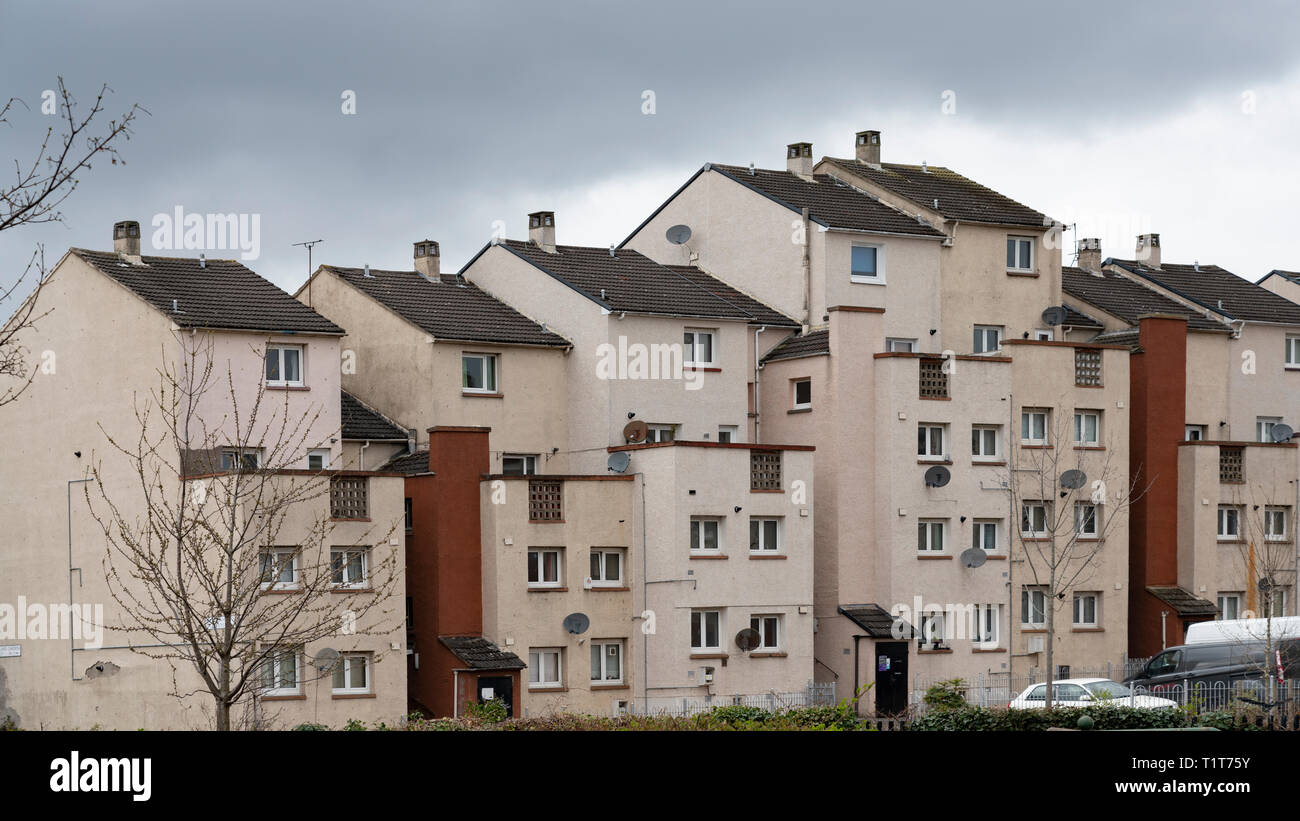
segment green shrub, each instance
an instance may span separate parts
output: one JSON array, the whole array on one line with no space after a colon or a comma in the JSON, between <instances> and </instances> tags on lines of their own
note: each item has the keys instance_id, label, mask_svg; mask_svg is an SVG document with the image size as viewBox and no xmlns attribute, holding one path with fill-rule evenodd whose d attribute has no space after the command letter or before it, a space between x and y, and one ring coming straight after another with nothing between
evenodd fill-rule
<instances>
[{"instance_id":1,"label":"green shrub","mask_svg":"<svg viewBox=\"0 0 1300 821\"><path fill-rule=\"evenodd\" d=\"M318 723L303 723L292 728L293 731L328 731L329 729L326 725Z\"/></svg>"},{"instance_id":2,"label":"green shrub","mask_svg":"<svg viewBox=\"0 0 1300 821\"><path fill-rule=\"evenodd\" d=\"M967 706L965 695L967 684L963 679L957 678L939 682L928 688L922 700L930 709L939 711L961 709Z\"/></svg>"},{"instance_id":3,"label":"green shrub","mask_svg":"<svg viewBox=\"0 0 1300 821\"><path fill-rule=\"evenodd\" d=\"M1096 707L1055 707L1050 710L1036 709L995 709L969 706L959 709L933 711L908 725L912 731L1042 731L1051 728L1077 729L1079 717L1086 715L1093 719L1094 729L1101 730L1206 727L1229 730L1249 729L1253 726L1246 717L1229 711L1222 711L1197 715L1181 709L1148 709L1109 704Z\"/></svg>"},{"instance_id":4,"label":"green shrub","mask_svg":"<svg viewBox=\"0 0 1300 821\"><path fill-rule=\"evenodd\" d=\"M493 698L483 702L469 702L466 706L467 717L479 722L490 725L500 723L506 719L508 712L505 704L501 699Z\"/></svg>"},{"instance_id":5,"label":"green shrub","mask_svg":"<svg viewBox=\"0 0 1300 821\"><path fill-rule=\"evenodd\" d=\"M343 728L343 731L355 732L356 731L364 731L367 729L364 722L354 719L349 719Z\"/></svg>"}]
</instances>

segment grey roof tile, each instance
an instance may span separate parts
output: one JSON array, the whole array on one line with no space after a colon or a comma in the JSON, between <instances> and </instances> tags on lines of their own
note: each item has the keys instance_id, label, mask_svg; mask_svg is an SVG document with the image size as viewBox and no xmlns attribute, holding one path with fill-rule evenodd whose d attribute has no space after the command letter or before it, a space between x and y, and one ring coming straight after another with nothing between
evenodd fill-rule
<instances>
[{"instance_id":1,"label":"grey roof tile","mask_svg":"<svg viewBox=\"0 0 1300 821\"><path fill-rule=\"evenodd\" d=\"M496 645L481 636L440 636L438 640L469 668L489 670L519 670L528 667L521 658L512 652L502 650Z\"/></svg>"},{"instance_id":2,"label":"grey roof tile","mask_svg":"<svg viewBox=\"0 0 1300 821\"><path fill-rule=\"evenodd\" d=\"M380 470L386 472L396 472L410 475L431 474L429 463L430 456L427 448L408 454L401 454L390 459Z\"/></svg>"},{"instance_id":3,"label":"grey roof tile","mask_svg":"<svg viewBox=\"0 0 1300 821\"><path fill-rule=\"evenodd\" d=\"M1291 301L1216 265L1192 265L1163 263L1157 268L1151 268L1138 261L1112 259L1108 261L1140 277L1159 284L1193 302L1234 319L1285 324L1300 324L1300 305Z\"/></svg>"},{"instance_id":4,"label":"grey roof tile","mask_svg":"<svg viewBox=\"0 0 1300 821\"><path fill-rule=\"evenodd\" d=\"M829 329L811 331L806 334L794 334L772 348L762 359L763 363L775 361L815 356L829 355Z\"/></svg>"},{"instance_id":5,"label":"grey roof tile","mask_svg":"<svg viewBox=\"0 0 1300 821\"><path fill-rule=\"evenodd\" d=\"M391 441L407 441L407 431L397 423L370 406L365 404L347 391L340 391L341 398L342 438L350 440Z\"/></svg>"},{"instance_id":6,"label":"grey roof tile","mask_svg":"<svg viewBox=\"0 0 1300 821\"><path fill-rule=\"evenodd\" d=\"M1171 314L1187 317L1189 329L1230 331L1224 323L1211 319L1140 283L1113 271L1104 271L1099 275L1079 268L1062 266L1062 285L1065 293L1133 325L1137 324L1139 316L1152 313Z\"/></svg>"}]
</instances>

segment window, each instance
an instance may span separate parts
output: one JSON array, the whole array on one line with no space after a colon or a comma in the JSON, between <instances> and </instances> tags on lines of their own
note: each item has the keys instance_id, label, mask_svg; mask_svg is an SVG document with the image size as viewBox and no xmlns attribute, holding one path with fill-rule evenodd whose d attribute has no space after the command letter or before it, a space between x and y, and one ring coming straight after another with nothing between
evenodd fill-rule
<instances>
[{"instance_id":1,"label":"window","mask_svg":"<svg viewBox=\"0 0 1300 821\"><path fill-rule=\"evenodd\" d=\"M1218 509L1218 517L1217 538L1221 541L1232 541L1237 540L1241 537L1240 522L1240 509L1234 506L1220 505Z\"/></svg>"},{"instance_id":2,"label":"window","mask_svg":"<svg viewBox=\"0 0 1300 821\"><path fill-rule=\"evenodd\" d=\"M1244 483L1244 448L1239 446L1220 446L1219 450L1220 460L1220 482L1237 484Z\"/></svg>"},{"instance_id":3,"label":"window","mask_svg":"<svg viewBox=\"0 0 1300 821\"><path fill-rule=\"evenodd\" d=\"M703 367L716 365L717 361L715 355L715 331L686 329L683 335L683 364L687 366Z\"/></svg>"},{"instance_id":4,"label":"window","mask_svg":"<svg viewBox=\"0 0 1300 821\"><path fill-rule=\"evenodd\" d=\"M658 443L674 441L676 425L670 424L650 424L648 427L648 433L645 441L648 443Z\"/></svg>"},{"instance_id":5,"label":"window","mask_svg":"<svg viewBox=\"0 0 1300 821\"><path fill-rule=\"evenodd\" d=\"M734 443L738 441L738 426L720 426L718 432L718 443Z\"/></svg>"},{"instance_id":6,"label":"window","mask_svg":"<svg viewBox=\"0 0 1300 821\"><path fill-rule=\"evenodd\" d=\"M623 642L619 640L593 642L590 649L590 657L591 663L590 678L591 682L605 684L618 683L622 681L622 668Z\"/></svg>"},{"instance_id":7,"label":"window","mask_svg":"<svg viewBox=\"0 0 1300 821\"><path fill-rule=\"evenodd\" d=\"M1040 588L1023 588L1021 594L1021 621L1022 627L1037 628L1045 627L1046 621L1046 608L1047 604L1046 591Z\"/></svg>"},{"instance_id":8,"label":"window","mask_svg":"<svg viewBox=\"0 0 1300 821\"><path fill-rule=\"evenodd\" d=\"M1075 503L1075 536L1083 539L1092 538L1098 538L1098 506L1088 503Z\"/></svg>"},{"instance_id":9,"label":"window","mask_svg":"<svg viewBox=\"0 0 1300 821\"><path fill-rule=\"evenodd\" d=\"M1217 602L1219 613L1219 619L1224 620L1235 620L1240 618L1242 593L1220 593L1217 598Z\"/></svg>"},{"instance_id":10,"label":"window","mask_svg":"<svg viewBox=\"0 0 1300 821\"><path fill-rule=\"evenodd\" d=\"M917 346L917 339L893 338L887 338L885 349L888 352L916 352Z\"/></svg>"},{"instance_id":11,"label":"window","mask_svg":"<svg viewBox=\"0 0 1300 821\"><path fill-rule=\"evenodd\" d=\"M780 490L782 486L782 464L780 451L751 451L751 490Z\"/></svg>"},{"instance_id":12,"label":"window","mask_svg":"<svg viewBox=\"0 0 1300 821\"><path fill-rule=\"evenodd\" d=\"M1035 329L1032 334L1032 338L1037 341L1054 341L1054 332L1050 329Z\"/></svg>"},{"instance_id":13,"label":"window","mask_svg":"<svg viewBox=\"0 0 1300 821\"><path fill-rule=\"evenodd\" d=\"M404 499L404 509L405 529L408 533L413 532L413 499L408 497Z\"/></svg>"},{"instance_id":14,"label":"window","mask_svg":"<svg viewBox=\"0 0 1300 821\"><path fill-rule=\"evenodd\" d=\"M262 695L269 696L297 695L300 688L300 677L299 673L300 655L296 649L277 649L267 654L262 663Z\"/></svg>"},{"instance_id":15,"label":"window","mask_svg":"<svg viewBox=\"0 0 1300 821\"><path fill-rule=\"evenodd\" d=\"M297 548L289 547L287 548L272 548L261 551L259 557L261 589L286 590L297 589L299 583L298 552Z\"/></svg>"},{"instance_id":16,"label":"window","mask_svg":"<svg viewBox=\"0 0 1300 821\"><path fill-rule=\"evenodd\" d=\"M781 548L780 534L781 536L780 518L763 518L751 517L749 522L750 528L750 552L755 553L778 553Z\"/></svg>"},{"instance_id":17,"label":"window","mask_svg":"<svg viewBox=\"0 0 1300 821\"><path fill-rule=\"evenodd\" d=\"M998 605L976 605L974 609L974 622L972 626L972 639L976 647L983 649L989 649L996 648L999 644L999 634L1000 622Z\"/></svg>"},{"instance_id":18,"label":"window","mask_svg":"<svg viewBox=\"0 0 1300 821\"><path fill-rule=\"evenodd\" d=\"M1265 538L1269 541L1285 541L1287 536L1287 507L1266 507L1264 516L1265 522Z\"/></svg>"},{"instance_id":19,"label":"window","mask_svg":"<svg viewBox=\"0 0 1300 821\"><path fill-rule=\"evenodd\" d=\"M462 353L462 387L464 392L475 393L498 393L498 356L490 354L480 354Z\"/></svg>"},{"instance_id":20,"label":"window","mask_svg":"<svg viewBox=\"0 0 1300 821\"><path fill-rule=\"evenodd\" d=\"M973 349L974 353L991 353L1000 350L1000 343L1003 333L1003 326L991 326L975 325L974 330L974 338Z\"/></svg>"},{"instance_id":21,"label":"window","mask_svg":"<svg viewBox=\"0 0 1300 821\"><path fill-rule=\"evenodd\" d=\"M527 558L528 562L528 587L533 588L561 588L562 564L562 550L557 548L551 549L538 549L529 549Z\"/></svg>"},{"instance_id":22,"label":"window","mask_svg":"<svg viewBox=\"0 0 1300 821\"><path fill-rule=\"evenodd\" d=\"M590 576L593 586L600 587L620 587L623 583L623 576L622 572L624 551L620 549L593 548L590 554Z\"/></svg>"},{"instance_id":23,"label":"window","mask_svg":"<svg viewBox=\"0 0 1300 821\"><path fill-rule=\"evenodd\" d=\"M1274 426L1281 424L1282 419L1277 417L1257 417L1256 424L1256 433L1258 442L1274 442L1273 431Z\"/></svg>"},{"instance_id":24,"label":"window","mask_svg":"<svg viewBox=\"0 0 1300 821\"><path fill-rule=\"evenodd\" d=\"M1102 351L1095 349L1075 348L1075 385L1090 387L1102 387Z\"/></svg>"},{"instance_id":25,"label":"window","mask_svg":"<svg viewBox=\"0 0 1300 821\"><path fill-rule=\"evenodd\" d=\"M722 542L721 536L722 526L722 520L714 518L693 518L690 522L690 548L692 552L715 552L720 550Z\"/></svg>"},{"instance_id":26,"label":"window","mask_svg":"<svg viewBox=\"0 0 1300 821\"><path fill-rule=\"evenodd\" d=\"M340 656L334 667L333 673L332 690L334 694L365 694L370 692L370 655L361 653L347 653Z\"/></svg>"},{"instance_id":27,"label":"window","mask_svg":"<svg viewBox=\"0 0 1300 821\"><path fill-rule=\"evenodd\" d=\"M780 649L780 627L781 617L777 615L758 615L750 617L750 628L756 631L759 635L759 644L755 649L761 651L776 651Z\"/></svg>"},{"instance_id":28,"label":"window","mask_svg":"<svg viewBox=\"0 0 1300 821\"><path fill-rule=\"evenodd\" d=\"M996 461L999 456L998 448L999 430L998 426L972 426L972 461Z\"/></svg>"},{"instance_id":29,"label":"window","mask_svg":"<svg viewBox=\"0 0 1300 821\"><path fill-rule=\"evenodd\" d=\"M945 369L945 360L938 358L921 358L919 362L919 397L928 399L949 398L949 386L948 373Z\"/></svg>"},{"instance_id":30,"label":"window","mask_svg":"<svg viewBox=\"0 0 1300 821\"><path fill-rule=\"evenodd\" d=\"M562 491L562 482L558 480L529 480L529 520L533 522L563 522Z\"/></svg>"},{"instance_id":31,"label":"window","mask_svg":"<svg viewBox=\"0 0 1300 821\"><path fill-rule=\"evenodd\" d=\"M331 551L331 585L337 588L365 588L368 584L368 550L357 548L335 549Z\"/></svg>"},{"instance_id":32,"label":"window","mask_svg":"<svg viewBox=\"0 0 1300 821\"><path fill-rule=\"evenodd\" d=\"M1287 335L1285 342L1285 366L1288 368L1300 368L1300 336Z\"/></svg>"},{"instance_id":33,"label":"window","mask_svg":"<svg viewBox=\"0 0 1300 821\"><path fill-rule=\"evenodd\" d=\"M1276 618L1280 618L1285 616L1286 612L1287 590L1276 586L1264 594L1268 602L1266 607L1270 607L1271 617Z\"/></svg>"},{"instance_id":34,"label":"window","mask_svg":"<svg viewBox=\"0 0 1300 821\"><path fill-rule=\"evenodd\" d=\"M921 519L918 523L918 543L917 548L919 553L939 553L945 551L945 536L946 520Z\"/></svg>"},{"instance_id":35,"label":"window","mask_svg":"<svg viewBox=\"0 0 1300 821\"><path fill-rule=\"evenodd\" d=\"M972 532L972 548L981 549L990 554L1001 554L999 538L999 520L992 519L974 520Z\"/></svg>"},{"instance_id":36,"label":"window","mask_svg":"<svg viewBox=\"0 0 1300 821\"><path fill-rule=\"evenodd\" d=\"M562 687L562 648L530 648L529 655L529 688Z\"/></svg>"},{"instance_id":37,"label":"window","mask_svg":"<svg viewBox=\"0 0 1300 821\"><path fill-rule=\"evenodd\" d=\"M946 460L945 435L945 425L923 424L918 425L917 453L919 458L925 460Z\"/></svg>"},{"instance_id":38,"label":"window","mask_svg":"<svg viewBox=\"0 0 1300 821\"><path fill-rule=\"evenodd\" d=\"M1073 627L1094 628L1098 626L1098 611L1099 593L1076 593L1073 598Z\"/></svg>"},{"instance_id":39,"label":"window","mask_svg":"<svg viewBox=\"0 0 1300 821\"><path fill-rule=\"evenodd\" d=\"M811 407L811 379L798 379L792 381L792 410L807 409Z\"/></svg>"},{"instance_id":40,"label":"window","mask_svg":"<svg viewBox=\"0 0 1300 821\"><path fill-rule=\"evenodd\" d=\"M537 455L503 454L502 459L502 474L507 475L537 475Z\"/></svg>"},{"instance_id":41,"label":"window","mask_svg":"<svg viewBox=\"0 0 1300 821\"><path fill-rule=\"evenodd\" d=\"M1085 447L1099 447L1099 435L1101 412L1090 410L1081 410L1074 413L1074 441L1076 446Z\"/></svg>"},{"instance_id":42,"label":"window","mask_svg":"<svg viewBox=\"0 0 1300 821\"><path fill-rule=\"evenodd\" d=\"M221 450L221 470L226 471L252 471L261 468L261 450L250 448L232 448Z\"/></svg>"},{"instance_id":43,"label":"window","mask_svg":"<svg viewBox=\"0 0 1300 821\"><path fill-rule=\"evenodd\" d=\"M330 449L313 449L308 452L307 459L308 469L315 471L324 470L330 465Z\"/></svg>"},{"instance_id":44,"label":"window","mask_svg":"<svg viewBox=\"0 0 1300 821\"><path fill-rule=\"evenodd\" d=\"M330 486L331 517L335 519L356 520L364 520L368 518L368 479L364 476L336 476L331 479Z\"/></svg>"},{"instance_id":45,"label":"window","mask_svg":"<svg viewBox=\"0 0 1300 821\"><path fill-rule=\"evenodd\" d=\"M1024 272L1033 270L1033 252L1034 240L1029 237L1008 236L1006 247L1006 270Z\"/></svg>"},{"instance_id":46,"label":"window","mask_svg":"<svg viewBox=\"0 0 1300 821\"><path fill-rule=\"evenodd\" d=\"M883 246L876 245L854 244L851 250L851 281L858 282L879 282L884 280L884 251Z\"/></svg>"},{"instance_id":47,"label":"window","mask_svg":"<svg viewBox=\"0 0 1300 821\"><path fill-rule=\"evenodd\" d=\"M1049 504L1042 501L1027 501L1022 504L1022 515L1021 530L1023 538L1046 538L1049 534Z\"/></svg>"},{"instance_id":48,"label":"window","mask_svg":"<svg viewBox=\"0 0 1300 821\"><path fill-rule=\"evenodd\" d=\"M945 647L946 629L945 614L941 612L921 613L920 620L918 642L922 649L939 649Z\"/></svg>"},{"instance_id":49,"label":"window","mask_svg":"<svg viewBox=\"0 0 1300 821\"><path fill-rule=\"evenodd\" d=\"M1206 437L1206 425L1185 425L1185 441L1203 441Z\"/></svg>"},{"instance_id":50,"label":"window","mask_svg":"<svg viewBox=\"0 0 1300 821\"><path fill-rule=\"evenodd\" d=\"M272 345L267 347L265 355L265 371L266 385L274 387L303 386L302 366L303 346Z\"/></svg>"},{"instance_id":51,"label":"window","mask_svg":"<svg viewBox=\"0 0 1300 821\"><path fill-rule=\"evenodd\" d=\"M720 637L721 633L721 610L698 610L691 613L691 648L695 651L717 651L721 649Z\"/></svg>"},{"instance_id":52,"label":"window","mask_svg":"<svg viewBox=\"0 0 1300 821\"><path fill-rule=\"evenodd\" d=\"M1044 409L1022 409L1021 424L1021 445L1042 446L1047 444L1047 437L1049 412Z\"/></svg>"}]
</instances>

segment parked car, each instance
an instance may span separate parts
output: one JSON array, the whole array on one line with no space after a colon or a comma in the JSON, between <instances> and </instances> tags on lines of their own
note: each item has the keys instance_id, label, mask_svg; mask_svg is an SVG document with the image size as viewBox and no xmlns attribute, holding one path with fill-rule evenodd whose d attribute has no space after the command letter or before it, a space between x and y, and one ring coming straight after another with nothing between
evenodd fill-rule
<instances>
[{"instance_id":1,"label":"parked car","mask_svg":"<svg viewBox=\"0 0 1300 821\"><path fill-rule=\"evenodd\" d=\"M1178 707L1177 701L1154 696L1133 694L1128 686L1107 679L1093 678L1078 678L1053 681L1053 706L1074 707L1086 707L1110 704L1155 709ZM1012 709L1032 709L1046 707L1046 683L1039 683L1028 687L1007 705Z\"/></svg>"},{"instance_id":2,"label":"parked car","mask_svg":"<svg viewBox=\"0 0 1300 821\"><path fill-rule=\"evenodd\" d=\"M1200 692L1217 706L1235 695L1247 695L1254 698L1262 698L1265 691L1264 678L1275 672L1278 659L1282 662L1284 679L1300 679L1300 639L1284 638L1274 643L1276 656L1266 660L1266 644L1261 641L1208 641L1209 635L1202 635L1200 643L1191 643L1166 649L1149 660L1138 672L1126 679L1124 683L1143 692L1157 693L1166 692L1188 695Z\"/></svg>"}]
</instances>

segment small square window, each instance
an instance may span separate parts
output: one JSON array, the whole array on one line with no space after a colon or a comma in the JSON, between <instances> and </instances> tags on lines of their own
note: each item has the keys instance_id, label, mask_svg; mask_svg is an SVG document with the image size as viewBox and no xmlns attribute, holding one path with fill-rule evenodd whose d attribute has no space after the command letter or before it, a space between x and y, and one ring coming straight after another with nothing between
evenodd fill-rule
<instances>
[{"instance_id":1,"label":"small square window","mask_svg":"<svg viewBox=\"0 0 1300 821\"><path fill-rule=\"evenodd\" d=\"M532 588L557 588L562 587L563 559L561 549L555 548L549 549L535 548L529 550L527 555L528 569L528 585Z\"/></svg>"},{"instance_id":2,"label":"small square window","mask_svg":"<svg viewBox=\"0 0 1300 821\"><path fill-rule=\"evenodd\" d=\"M1099 512L1097 506L1089 503L1075 503L1075 535L1081 539L1093 539L1098 538L1099 528Z\"/></svg>"},{"instance_id":3,"label":"small square window","mask_svg":"<svg viewBox=\"0 0 1300 821\"><path fill-rule=\"evenodd\" d=\"M691 650L697 652L715 652L721 649L721 610L696 610L691 613Z\"/></svg>"},{"instance_id":4,"label":"small square window","mask_svg":"<svg viewBox=\"0 0 1300 821\"><path fill-rule=\"evenodd\" d=\"M726 444L731 443L737 443L739 430L737 426L731 426L725 425L719 427L718 434L718 442Z\"/></svg>"},{"instance_id":5,"label":"small square window","mask_svg":"<svg viewBox=\"0 0 1300 821\"><path fill-rule=\"evenodd\" d=\"M798 410L811 408L811 379L798 379L793 381L792 385L793 395L792 409Z\"/></svg>"},{"instance_id":6,"label":"small square window","mask_svg":"<svg viewBox=\"0 0 1300 821\"><path fill-rule=\"evenodd\" d=\"M692 518L690 522L690 551L695 552L720 552L722 544L722 520L718 518Z\"/></svg>"},{"instance_id":7,"label":"small square window","mask_svg":"<svg viewBox=\"0 0 1300 821\"><path fill-rule=\"evenodd\" d=\"M1027 409L1022 410L1021 425L1021 445L1040 446L1046 445L1048 440L1048 422L1049 412L1044 409Z\"/></svg>"},{"instance_id":8,"label":"small square window","mask_svg":"<svg viewBox=\"0 0 1300 821\"><path fill-rule=\"evenodd\" d=\"M600 640L592 643L590 649L590 659L591 663L590 680L593 684L609 684L618 683L623 680L623 640Z\"/></svg>"},{"instance_id":9,"label":"small square window","mask_svg":"<svg viewBox=\"0 0 1300 821\"><path fill-rule=\"evenodd\" d=\"M883 247L878 245L854 244L851 251L851 281L879 282L883 280Z\"/></svg>"},{"instance_id":10,"label":"small square window","mask_svg":"<svg viewBox=\"0 0 1300 821\"><path fill-rule=\"evenodd\" d=\"M972 531L972 548L980 549L991 555L1000 555L1002 551L999 538L1000 520L992 519L976 519Z\"/></svg>"},{"instance_id":11,"label":"small square window","mask_svg":"<svg viewBox=\"0 0 1300 821\"><path fill-rule=\"evenodd\" d=\"M1034 271L1033 258L1034 239L1027 237L1008 236L1006 244L1006 266L1008 271L1025 272L1030 272Z\"/></svg>"},{"instance_id":12,"label":"small square window","mask_svg":"<svg viewBox=\"0 0 1300 821\"><path fill-rule=\"evenodd\" d=\"M755 649L759 651L779 651L781 647L781 615L756 615L750 617L750 628L756 631L759 636L759 643Z\"/></svg>"},{"instance_id":13,"label":"small square window","mask_svg":"<svg viewBox=\"0 0 1300 821\"><path fill-rule=\"evenodd\" d=\"M265 353L265 373L266 385L272 387L304 386L302 370L303 346L269 345Z\"/></svg>"},{"instance_id":14,"label":"small square window","mask_svg":"<svg viewBox=\"0 0 1300 821\"><path fill-rule=\"evenodd\" d=\"M1234 541L1241 538L1241 513L1240 508L1234 506L1222 505L1218 507L1217 520L1217 538L1221 541Z\"/></svg>"},{"instance_id":15,"label":"small square window","mask_svg":"<svg viewBox=\"0 0 1300 821\"><path fill-rule=\"evenodd\" d=\"M1269 541L1285 541L1287 537L1287 521L1289 508L1283 507L1267 507L1264 514L1265 524L1265 538Z\"/></svg>"},{"instance_id":16,"label":"small square window","mask_svg":"<svg viewBox=\"0 0 1300 821\"><path fill-rule=\"evenodd\" d=\"M319 471L328 468L330 461L331 453L329 449L313 449L308 452L307 460L308 470Z\"/></svg>"},{"instance_id":17,"label":"small square window","mask_svg":"<svg viewBox=\"0 0 1300 821\"><path fill-rule=\"evenodd\" d=\"M260 586L264 590L293 590L299 588L298 548L293 547L272 548L261 551L259 557Z\"/></svg>"},{"instance_id":18,"label":"small square window","mask_svg":"<svg viewBox=\"0 0 1300 821\"><path fill-rule=\"evenodd\" d=\"M537 455L513 454L502 454L502 474L507 475L537 475Z\"/></svg>"},{"instance_id":19,"label":"small square window","mask_svg":"<svg viewBox=\"0 0 1300 821\"><path fill-rule=\"evenodd\" d=\"M781 520L777 518L765 518L751 517L749 521L750 529L750 553L760 553L775 554L781 551Z\"/></svg>"},{"instance_id":20,"label":"small square window","mask_svg":"<svg viewBox=\"0 0 1300 821\"><path fill-rule=\"evenodd\" d=\"M331 551L331 586L338 589L361 589L368 586L368 550L363 548L336 548Z\"/></svg>"},{"instance_id":21,"label":"small square window","mask_svg":"<svg viewBox=\"0 0 1300 821\"><path fill-rule=\"evenodd\" d=\"M370 673L371 659L368 654L360 653L349 653L341 655L334 666L332 680L332 692L336 694L367 694L371 692L371 677Z\"/></svg>"},{"instance_id":22,"label":"small square window","mask_svg":"<svg viewBox=\"0 0 1300 821\"><path fill-rule=\"evenodd\" d=\"M1290 368L1300 368L1300 336L1287 335L1285 342L1285 367Z\"/></svg>"},{"instance_id":23,"label":"small square window","mask_svg":"<svg viewBox=\"0 0 1300 821\"><path fill-rule=\"evenodd\" d=\"M901 352L912 353L917 351L917 340L904 338L887 338L885 348L887 352Z\"/></svg>"},{"instance_id":24,"label":"small square window","mask_svg":"<svg viewBox=\"0 0 1300 821\"><path fill-rule=\"evenodd\" d=\"M995 326L977 325L974 329L973 352L977 354L986 353L993 353L999 351L1003 332L1003 326Z\"/></svg>"},{"instance_id":25,"label":"small square window","mask_svg":"<svg viewBox=\"0 0 1300 821\"><path fill-rule=\"evenodd\" d=\"M1235 620L1240 618L1242 593L1220 593L1217 598L1217 602L1219 613L1218 618L1222 620Z\"/></svg>"},{"instance_id":26,"label":"small square window","mask_svg":"<svg viewBox=\"0 0 1300 821\"><path fill-rule=\"evenodd\" d=\"M972 461L996 461L999 457L998 442L999 438L999 428L995 426L972 426Z\"/></svg>"},{"instance_id":27,"label":"small square window","mask_svg":"<svg viewBox=\"0 0 1300 821\"><path fill-rule=\"evenodd\" d=\"M498 393L498 356L493 354L481 354L463 353L462 358L462 387L464 392L473 393Z\"/></svg>"},{"instance_id":28,"label":"small square window","mask_svg":"<svg viewBox=\"0 0 1300 821\"><path fill-rule=\"evenodd\" d=\"M278 649L271 652L263 658L261 674L262 696L276 696L297 695L300 691L301 677L300 673L301 655L297 649Z\"/></svg>"},{"instance_id":29,"label":"small square window","mask_svg":"<svg viewBox=\"0 0 1300 821\"><path fill-rule=\"evenodd\" d=\"M946 520L921 519L918 523L918 543L917 548L919 553L941 553L945 551L946 543Z\"/></svg>"},{"instance_id":30,"label":"small square window","mask_svg":"<svg viewBox=\"0 0 1300 821\"><path fill-rule=\"evenodd\" d=\"M705 367L717 366L716 347L716 335L714 331L706 330L686 329L683 336L683 362L684 366Z\"/></svg>"},{"instance_id":31,"label":"small square window","mask_svg":"<svg viewBox=\"0 0 1300 821\"><path fill-rule=\"evenodd\" d=\"M1074 412L1074 441L1077 446L1084 447L1097 447L1099 443L1099 435L1101 412L1097 411L1081 411Z\"/></svg>"},{"instance_id":32,"label":"small square window","mask_svg":"<svg viewBox=\"0 0 1300 821\"><path fill-rule=\"evenodd\" d=\"M1185 425L1185 441L1202 441L1206 439L1207 426L1203 425Z\"/></svg>"},{"instance_id":33,"label":"small square window","mask_svg":"<svg viewBox=\"0 0 1300 821\"><path fill-rule=\"evenodd\" d=\"M918 425L917 446L918 458L925 461L942 461L947 459L946 440L946 426L923 423Z\"/></svg>"},{"instance_id":34,"label":"small square window","mask_svg":"<svg viewBox=\"0 0 1300 821\"><path fill-rule=\"evenodd\" d=\"M1021 532L1023 538L1046 538L1050 533L1051 529L1050 506L1047 502L1039 501L1027 501L1022 504L1022 513Z\"/></svg>"},{"instance_id":35,"label":"small square window","mask_svg":"<svg viewBox=\"0 0 1300 821\"><path fill-rule=\"evenodd\" d=\"M674 441L675 437L676 425L670 424L649 424L646 443L658 443Z\"/></svg>"},{"instance_id":36,"label":"small square window","mask_svg":"<svg viewBox=\"0 0 1300 821\"><path fill-rule=\"evenodd\" d=\"M563 652L562 648L532 648L529 652L529 688L558 687L563 686L562 656Z\"/></svg>"},{"instance_id":37,"label":"small square window","mask_svg":"<svg viewBox=\"0 0 1300 821\"><path fill-rule=\"evenodd\" d=\"M1047 602L1046 591L1040 588L1024 588L1021 592L1021 623L1023 627L1036 628L1046 627L1046 610Z\"/></svg>"},{"instance_id":38,"label":"small square window","mask_svg":"<svg viewBox=\"0 0 1300 821\"><path fill-rule=\"evenodd\" d=\"M1100 595L1096 593L1076 593L1073 598L1073 626L1084 628L1094 628L1098 626L1099 603Z\"/></svg>"},{"instance_id":39,"label":"small square window","mask_svg":"<svg viewBox=\"0 0 1300 821\"><path fill-rule=\"evenodd\" d=\"M590 555L589 569L591 582L594 587L620 587L625 585L623 574L625 550L621 549L607 548L592 548Z\"/></svg>"}]
</instances>

